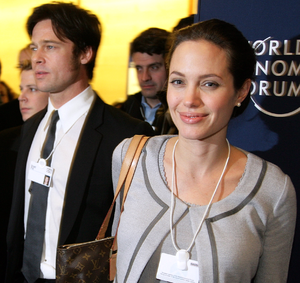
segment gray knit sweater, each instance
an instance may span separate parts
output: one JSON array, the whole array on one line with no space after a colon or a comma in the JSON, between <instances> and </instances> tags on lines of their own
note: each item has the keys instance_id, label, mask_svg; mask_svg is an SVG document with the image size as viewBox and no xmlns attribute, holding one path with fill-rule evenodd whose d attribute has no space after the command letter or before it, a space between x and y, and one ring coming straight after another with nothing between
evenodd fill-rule
<instances>
[{"instance_id":1,"label":"gray knit sweater","mask_svg":"<svg viewBox=\"0 0 300 283\"><path fill-rule=\"evenodd\" d=\"M199 267L199 282L229 282L249 282L274 283L286 281L295 225L296 211L296 197L294 188L289 177L273 164L264 161L251 153L247 153L248 159L244 173L234 192L219 202L212 204L209 214L196 239L191 251L191 259L198 261ZM167 186L164 170L163 161L166 143L171 136L158 136L150 139L147 143L142 153L126 200L117 235L118 243L117 272L115 282L121 283L130 282L161 282L155 278L161 252L175 255L176 251L171 241L169 220L171 192ZM175 232L176 243L181 248L186 249L189 245L202 217L206 206L191 205L176 199L175 210L173 220L176 227ZM113 176L114 188L117 183L122 161L128 147L130 140L124 140L115 150L113 158ZM113 226L115 232L120 212L118 203Z\"/></svg>"}]
</instances>

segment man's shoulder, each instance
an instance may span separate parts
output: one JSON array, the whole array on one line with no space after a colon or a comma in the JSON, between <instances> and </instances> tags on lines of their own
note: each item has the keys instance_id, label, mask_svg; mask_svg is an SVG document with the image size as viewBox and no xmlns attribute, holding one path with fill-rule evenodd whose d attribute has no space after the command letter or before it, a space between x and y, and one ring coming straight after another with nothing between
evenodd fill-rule
<instances>
[{"instance_id":1,"label":"man's shoulder","mask_svg":"<svg viewBox=\"0 0 300 283\"><path fill-rule=\"evenodd\" d=\"M18 127L14 127L10 128L0 131L0 153L3 149L6 150L12 147L16 140L17 140L20 138L21 130L22 126L16 126Z\"/></svg>"},{"instance_id":2,"label":"man's shoulder","mask_svg":"<svg viewBox=\"0 0 300 283\"><path fill-rule=\"evenodd\" d=\"M140 120L144 120L144 118L141 113L141 107L142 93L140 92L137 93L132 95L129 95L127 99L122 105L120 108L123 111L127 113L131 116L136 118Z\"/></svg>"},{"instance_id":3,"label":"man's shoulder","mask_svg":"<svg viewBox=\"0 0 300 283\"><path fill-rule=\"evenodd\" d=\"M47 106L46 108L36 113L24 122L22 129L23 127L23 129L27 129L34 125L38 125L41 121L47 112Z\"/></svg>"},{"instance_id":4,"label":"man's shoulder","mask_svg":"<svg viewBox=\"0 0 300 283\"><path fill-rule=\"evenodd\" d=\"M105 115L109 115L113 117L116 121L117 122L121 124L129 124L136 125L141 123L142 121L133 117L127 113L110 105L106 104L105 107Z\"/></svg>"},{"instance_id":5,"label":"man's shoulder","mask_svg":"<svg viewBox=\"0 0 300 283\"><path fill-rule=\"evenodd\" d=\"M130 95L129 94L126 100L123 104L123 106L127 106L133 104L131 103L136 103L140 105L141 104L142 94L143 93L140 92Z\"/></svg>"},{"instance_id":6,"label":"man's shoulder","mask_svg":"<svg viewBox=\"0 0 300 283\"><path fill-rule=\"evenodd\" d=\"M140 101L142 97L142 92L140 91L134 94L128 95L127 101L128 100L133 100L134 99Z\"/></svg>"},{"instance_id":7,"label":"man's shoulder","mask_svg":"<svg viewBox=\"0 0 300 283\"><path fill-rule=\"evenodd\" d=\"M13 127L0 131L0 139L4 137L15 137L19 135L21 131L22 125L18 125L20 126Z\"/></svg>"},{"instance_id":8,"label":"man's shoulder","mask_svg":"<svg viewBox=\"0 0 300 283\"><path fill-rule=\"evenodd\" d=\"M14 99L13 101L0 105L0 118L1 116L0 123L0 130L3 130L12 127L18 126L23 124L23 122L19 107L19 103L18 99Z\"/></svg>"},{"instance_id":9,"label":"man's shoulder","mask_svg":"<svg viewBox=\"0 0 300 283\"><path fill-rule=\"evenodd\" d=\"M147 123L139 119L133 117L127 113L115 107L104 102L100 98L96 100L94 107L93 105L92 113L94 113L90 119L97 119L102 122L100 122L103 128L109 127L111 129L115 130L121 129L121 131L128 129L127 130L133 129L140 128L146 129L146 132L150 134L152 131L152 127ZM97 114L98 118L94 116Z\"/></svg>"}]
</instances>

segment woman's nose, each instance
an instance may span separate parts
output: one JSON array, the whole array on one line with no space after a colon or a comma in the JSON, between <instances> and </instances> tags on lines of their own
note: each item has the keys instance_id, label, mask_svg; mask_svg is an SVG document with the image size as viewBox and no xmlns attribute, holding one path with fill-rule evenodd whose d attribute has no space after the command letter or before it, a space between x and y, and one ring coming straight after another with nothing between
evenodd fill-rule
<instances>
[{"instance_id":1,"label":"woman's nose","mask_svg":"<svg viewBox=\"0 0 300 283\"><path fill-rule=\"evenodd\" d=\"M190 108L191 107L197 107L201 105L203 103L201 99L200 89L197 87L196 86L194 87L191 86L186 89L184 97L184 101L183 102L185 106Z\"/></svg>"}]
</instances>

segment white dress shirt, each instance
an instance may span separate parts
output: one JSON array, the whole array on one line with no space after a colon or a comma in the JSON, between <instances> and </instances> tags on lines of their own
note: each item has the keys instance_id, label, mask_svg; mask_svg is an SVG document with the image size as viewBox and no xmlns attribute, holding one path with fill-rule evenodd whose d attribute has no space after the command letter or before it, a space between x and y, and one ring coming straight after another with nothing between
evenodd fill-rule
<instances>
[{"instance_id":1,"label":"white dress shirt","mask_svg":"<svg viewBox=\"0 0 300 283\"><path fill-rule=\"evenodd\" d=\"M54 170L52 179L52 183L49 189L48 202L46 214L45 235L44 245L41 263L41 278L51 279L55 279L56 257L56 253L63 205L66 186L70 170L74 157L74 153L76 150L79 137L89 110L95 98L95 94L90 86L58 109L59 119L57 123L55 141L53 149L51 166ZM48 109L46 115L42 120L37 130L31 146L27 161L26 172L26 176L28 176L31 161L38 162L49 125L51 114L55 110L49 98ZM29 188L31 181L26 177L25 186L25 209L24 213L25 233L26 235L26 227L30 198Z\"/></svg>"}]
</instances>

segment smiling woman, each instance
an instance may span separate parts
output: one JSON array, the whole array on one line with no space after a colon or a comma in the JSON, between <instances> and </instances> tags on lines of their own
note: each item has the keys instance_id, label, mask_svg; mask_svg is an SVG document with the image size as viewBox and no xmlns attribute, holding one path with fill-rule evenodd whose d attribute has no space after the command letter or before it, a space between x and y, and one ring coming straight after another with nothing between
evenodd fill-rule
<instances>
[{"instance_id":1,"label":"smiling woman","mask_svg":"<svg viewBox=\"0 0 300 283\"><path fill-rule=\"evenodd\" d=\"M173 59L170 65L170 70L168 92L167 98L170 111L174 122L177 126L182 136L186 138L203 139L226 131L227 124L232 114L232 110L237 104L242 102L248 93L251 81L247 81L246 91L240 91L237 93L233 84L233 76L228 70L228 62L226 53L219 47L214 44L204 40L197 41L187 41L180 44L173 53Z\"/></svg>"},{"instance_id":2,"label":"smiling woman","mask_svg":"<svg viewBox=\"0 0 300 283\"><path fill-rule=\"evenodd\" d=\"M237 115L242 112L242 105L247 104L256 61L254 51L246 39L236 27L226 22L215 19L195 24L185 29L175 32L168 60L169 72L167 98L170 111L174 122L178 129L178 136L163 135L149 139L142 153L136 169L120 220L117 237L118 244L117 267L117 282L177 282L179 276L183 281L227 283L236 282L271 282L282 283L286 281L295 226L296 212L296 200L294 187L289 177L276 166L252 154L230 145L226 139L227 125L233 113ZM113 157L113 180L116 187L122 161L130 140L126 139L116 148ZM114 225L115 231L120 215L120 205L117 204Z\"/></svg>"}]
</instances>

